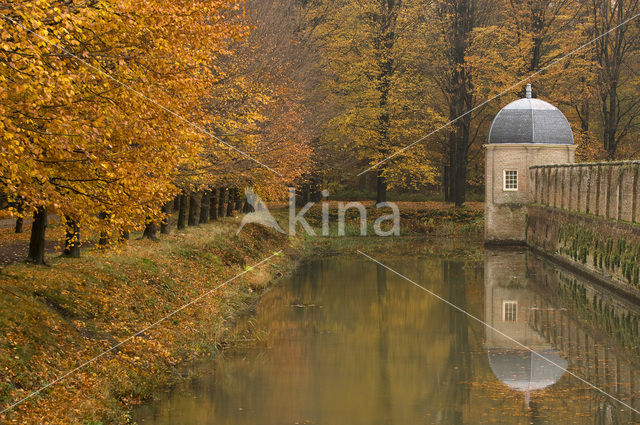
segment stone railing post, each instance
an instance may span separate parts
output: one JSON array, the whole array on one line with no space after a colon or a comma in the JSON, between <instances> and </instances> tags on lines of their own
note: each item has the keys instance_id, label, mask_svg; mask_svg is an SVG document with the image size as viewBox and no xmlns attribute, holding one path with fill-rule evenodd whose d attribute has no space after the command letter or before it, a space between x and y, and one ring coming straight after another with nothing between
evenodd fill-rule
<instances>
[{"instance_id":1,"label":"stone railing post","mask_svg":"<svg viewBox=\"0 0 640 425\"><path fill-rule=\"evenodd\" d=\"M548 183L547 200L546 205L549 206L551 205L552 185L552 179L551 177L552 171L551 167L547 167L547 177Z\"/></svg>"},{"instance_id":2,"label":"stone railing post","mask_svg":"<svg viewBox=\"0 0 640 425\"><path fill-rule=\"evenodd\" d=\"M612 173L612 167L609 166L608 169L606 181L606 194L605 201L606 199L605 206L605 217L610 219L611 215L611 202L612 182L613 178Z\"/></svg>"},{"instance_id":3,"label":"stone railing post","mask_svg":"<svg viewBox=\"0 0 640 425\"><path fill-rule=\"evenodd\" d=\"M563 166L560 170L562 171L561 182L561 188L560 207L561 209L565 209L565 189L567 182L566 176L566 172L567 168Z\"/></svg>"},{"instance_id":4,"label":"stone railing post","mask_svg":"<svg viewBox=\"0 0 640 425\"><path fill-rule=\"evenodd\" d=\"M532 169L533 173L533 200L534 204L538 204L538 172L537 167L536 169Z\"/></svg>"},{"instance_id":5,"label":"stone railing post","mask_svg":"<svg viewBox=\"0 0 640 425\"><path fill-rule=\"evenodd\" d=\"M596 184L595 215L597 216L601 215L601 210L600 206L601 202L601 176L602 174L600 165L597 166L596 175Z\"/></svg>"},{"instance_id":6,"label":"stone railing post","mask_svg":"<svg viewBox=\"0 0 640 425\"><path fill-rule=\"evenodd\" d=\"M592 166L586 167L587 178L586 185L587 185L586 190L586 200L585 213L590 213L591 209L591 191L592 171L592 167L590 167Z\"/></svg>"},{"instance_id":7,"label":"stone railing post","mask_svg":"<svg viewBox=\"0 0 640 425\"><path fill-rule=\"evenodd\" d=\"M577 212L581 212L581 206L582 202L581 198L582 188L582 181L583 167L578 167L577 170L578 177L576 181L577 188L576 209Z\"/></svg>"},{"instance_id":8,"label":"stone railing post","mask_svg":"<svg viewBox=\"0 0 640 425\"><path fill-rule=\"evenodd\" d=\"M558 187L558 170L557 166L552 168L553 176L553 194L552 205L555 209L557 207Z\"/></svg>"},{"instance_id":9,"label":"stone railing post","mask_svg":"<svg viewBox=\"0 0 640 425\"><path fill-rule=\"evenodd\" d=\"M637 220L637 202L638 192L637 188L638 180L638 176L640 164L637 163L633 165L633 170L632 177L633 175L632 184L632 213L631 221L635 223Z\"/></svg>"},{"instance_id":10,"label":"stone railing post","mask_svg":"<svg viewBox=\"0 0 640 425\"><path fill-rule=\"evenodd\" d=\"M568 200L568 210L571 211L572 209L573 199L573 166L569 165L571 166L568 166L568 187L569 191Z\"/></svg>"},{"instance_id":11,"label":"stone railing post","mask_svg":"<svg viewBox=\"0 0 640 425\"><path fill-rule=\"evenodd\" d=\"M624 195L624 188L625 166L618 166L617 186L617 197L616 220L623 220L623 205L622 198Z\"/></svg>"}]
</instances>

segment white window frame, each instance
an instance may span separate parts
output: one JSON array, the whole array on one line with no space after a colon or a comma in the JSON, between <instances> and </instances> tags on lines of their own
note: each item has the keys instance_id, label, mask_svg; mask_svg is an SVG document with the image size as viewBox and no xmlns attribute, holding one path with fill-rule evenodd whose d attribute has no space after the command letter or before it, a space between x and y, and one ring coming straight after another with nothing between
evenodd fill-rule
<instances>
[{"instance_id":1,"label":"white window frame","mask_svg":"<svg viewBox=\"0 0 640 425\"><path fill-rule=\"evenodd\" d=\"M502 317L504 322L516 322L517 320L518 306L518 302L517 301L509 300L505 300L504 302L503 300ZM506 310L507 305L512 305L516 308L513 311L513 320L507 320L507 308Z\"/></svg>"},{"instance_id":2,"label":"white window frame","mask_svg":"<svg viewBox=\"0 0 640 425\"><path fill-rule=\"evenodd\" d=\"M506 191L518 191L519 184L518 171L517 169L507 169L503 170L503 190ZM510 172L514 172L515 174L515 188L508 188L507 185L507 173Z\"/></svg>"}]
</instances>

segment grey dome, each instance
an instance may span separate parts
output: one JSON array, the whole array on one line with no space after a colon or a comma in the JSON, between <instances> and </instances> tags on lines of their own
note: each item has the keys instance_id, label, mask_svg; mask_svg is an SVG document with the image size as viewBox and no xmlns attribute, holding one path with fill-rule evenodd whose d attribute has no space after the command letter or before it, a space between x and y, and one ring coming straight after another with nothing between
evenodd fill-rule
<instances>
[{"instance_id":1,"label":"grey dome","mask_svg":"<svg viewBox=\"0 0 640 425\"><path fill-rule=\"evenodd\" d=\"M527 350L510 350L490 349L488 354L490 366L495 376L501 381L513 389L521 391L533 391L543 389L556 383L563 375L568 366L567 360L563 359L558 351L553 349L548 349L536 351L546 359L544 359L537 355Z\"/></svg>"},{"instance_id":2,"label":"grey dome","mask_svg":"<svg viewBox=\"0 0 640 425\"><path fill-rule=\"evenodd\" d=\"M555 144L570 145L574 143L573 134L569 122L559 109L547 102L530 97L530 89L528 89L527 98L520 99L510 103L499 112L494 119L489 133L488 144Z\"/></svg>"}]
</instances>

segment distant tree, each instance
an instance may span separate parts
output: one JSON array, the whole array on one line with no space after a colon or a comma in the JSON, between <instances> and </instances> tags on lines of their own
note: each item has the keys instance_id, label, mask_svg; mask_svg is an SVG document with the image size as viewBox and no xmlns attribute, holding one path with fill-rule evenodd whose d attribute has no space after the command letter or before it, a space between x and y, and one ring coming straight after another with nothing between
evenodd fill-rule
<instances>
[{"instance_id":1,"label":"distant tree","mask_svg":"<svg viewBox=\"0 0 640 425\"><path fill-rule=\"evenodd\" d=\"M619 145L625 137L638 130L640 115L640 85L637 68L640 58L640 35L638 22L625 22L640 12L640 2L636 0L590 0L593 30L592 37L602 37L596 41L595 58L598 65L598 91L602 124L603 145L609 159L614 159Z\"/></svg>"}]
</instances>

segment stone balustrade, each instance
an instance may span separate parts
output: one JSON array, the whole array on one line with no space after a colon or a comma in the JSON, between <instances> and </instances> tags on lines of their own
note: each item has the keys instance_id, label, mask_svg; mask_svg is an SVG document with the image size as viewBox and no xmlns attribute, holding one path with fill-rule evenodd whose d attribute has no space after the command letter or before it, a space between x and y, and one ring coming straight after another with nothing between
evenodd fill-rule
<instances>
[{"instance_id":1,"label":"stone balustrade","mask_svg":"<svg viewBox=\"0 0 640 425\"><path fill-rule=\"evenodd\" d=\"M635 223L640 221L639 188L640 180L640 161L620 161L618 162L584 163L534 166L529 168L533 191L533 199L535 204L575 212L588 214L614 220Z\"/></svg>"}]
</instances>

